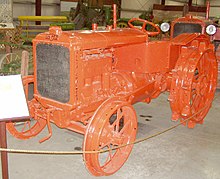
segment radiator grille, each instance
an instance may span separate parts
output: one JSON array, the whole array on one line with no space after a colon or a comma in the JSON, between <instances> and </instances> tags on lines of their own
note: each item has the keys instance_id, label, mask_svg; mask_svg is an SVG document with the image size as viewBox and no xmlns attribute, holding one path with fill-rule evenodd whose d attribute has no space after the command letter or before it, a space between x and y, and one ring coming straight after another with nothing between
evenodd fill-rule
<instances>
[{"instance_id":1,"label":"radiator grille","mask_svg":"<svg viewBox=\"0 0 220 179\"><path fill-rule=\"evenodd\" d=\"M57 45L41 44L37 44L36 49L37 72L37 88L39 93L44 97L48 98L64 103L68 102L70 97L70 63L69 65L70 58L69 49L65 47Z\"/></svg>"},{"instance_id":2,"label":"radiator grille","mask_svg":"<svg viewBox=\"0 0 220 179\"><path fill-rule=\"evenodd\" d=\"M200 24L186 23L176 23L174 26L174 32L173 37L175 37L181 34L186 33L200 33L202 32L202 28Z\"/></svg>"}]
</instances>

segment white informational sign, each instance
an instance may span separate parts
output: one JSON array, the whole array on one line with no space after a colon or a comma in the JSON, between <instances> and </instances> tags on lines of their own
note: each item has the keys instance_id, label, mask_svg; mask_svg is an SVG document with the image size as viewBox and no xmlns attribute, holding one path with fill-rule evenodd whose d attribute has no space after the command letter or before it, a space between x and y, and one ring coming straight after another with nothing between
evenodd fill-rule
<instances>
[{"instance_id":1,"label":"white informational sign","mask_svg":"<svg viewBox=\"0 0 220 179\"><path fill-rule=\"evenodd\" d=\"M21 117L25 117L29 116L29 113L25 95L22 82L21 75L12 75L10 76L0 76L0 122L2 118L3 119L7 119Z\"/></svg>"}]
</instances>

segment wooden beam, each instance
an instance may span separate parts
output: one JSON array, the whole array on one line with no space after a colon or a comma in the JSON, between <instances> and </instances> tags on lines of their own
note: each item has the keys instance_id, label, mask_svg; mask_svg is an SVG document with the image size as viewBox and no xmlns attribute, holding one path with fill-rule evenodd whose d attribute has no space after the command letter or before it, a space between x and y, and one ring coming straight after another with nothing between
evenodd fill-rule
<instances>
[{"instance_id":1,"label":"wooden beam","mask_svg":"<svg viewBox=\"0 0 220 179\"><path fill-rule=\"evenodd\" d=\"M166 5L154 4L153 6L153 10L157 10L170 11L182 11L183 10L183 6L174 6L168 5L164 6Z\"/></svg>"},{"instance_id":2,"label":"wooden beam","mask_svg":"<svg viewBox=\"0 0 220 179\"><path fill-rule=\"evenodd\" d=\"M170 11L183 11L183 7L185 6L176 6L166 5L154 4L153 6L153 10L157 10ZM206 6L189 6L189 12L204 12L205 14L206 10Z\"/></svg>"},{"instance_id":3,"label":"wooden beam","mask_svg":"<svg viewBox=\"0 0 220 179\"><path fill-rule=\"evenodd\" d=\"M60 1L69 2L78 2L80 0L62 0Z\"/></svg>"},{"instance_id":4,"label":"wooden beam","mask_svg":"<svg viewBox=\"0 0 220 179\"><path fill-rule=\"evenodd\" d=\"M35 2L27 1L23 1L13 0L13 4L19 4L30 5L34 5L35 7ZM59 8L60 4L61 3L52 3L42 2L42 4L40 5L45 6L58 6Z\"/></svg>"},{"instance_id":5,"label":"wooden beam","mask_svg":"<svg viewBox=\"0 0 220 179\"><path fill-rule=\"evenodd\" d=\"M107 0L103 1L105 5L110 5L114 4L114 0ZM66 2L79 2L79 0L61 0L59 1ZM119 0L119 4L120 2L122 0Z\"/></svg>"}]
</instances>

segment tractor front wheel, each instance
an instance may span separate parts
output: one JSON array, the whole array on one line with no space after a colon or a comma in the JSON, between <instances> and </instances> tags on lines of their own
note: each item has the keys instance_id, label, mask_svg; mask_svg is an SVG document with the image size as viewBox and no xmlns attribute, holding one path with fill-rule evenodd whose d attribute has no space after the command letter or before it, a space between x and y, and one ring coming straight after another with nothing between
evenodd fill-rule
<instances>
[{"instance_id":1,"label":"tractor front wheel","mask_svg":"<svg viewBox=\"0 0 220 179\"><path fill-rule=\"evenodd\" d=\"M46 120L42 119L30 119L30 120L23 122L13 122L7 123L7 130L15 137L21 139L28 139L35 136L41 132L44 128L46 125ZM33 84L34 80L33 76L27 76L23 77L23 84L26 97L27 100L29 97L29 88L30 84ZM32 117L34 116L33 111L34 110L33 108L34 98L30 100L28 100L28 106Z\"/></svg>"},{"instance_id":2,"label":"tractor front wheel","mask_svg":"<svg viewBox=\"0 0 220 179\"><path fill-rule=\"evenodd\" d=\"M84 158L85 164L90 173L96 176L110 175L114 173L121 168L127 159L132 149L133 145L125 145L131 143L135 141L136 136L137 126L137 119L135 111L133 107L127 102L113 98L104 102L97 110L94 114L87 128L84 140L83 151L92 151L107 150L103 153L85 153ZM120 148L116 148L120 146L124 146Z\"/></svg>"}]
</instances>

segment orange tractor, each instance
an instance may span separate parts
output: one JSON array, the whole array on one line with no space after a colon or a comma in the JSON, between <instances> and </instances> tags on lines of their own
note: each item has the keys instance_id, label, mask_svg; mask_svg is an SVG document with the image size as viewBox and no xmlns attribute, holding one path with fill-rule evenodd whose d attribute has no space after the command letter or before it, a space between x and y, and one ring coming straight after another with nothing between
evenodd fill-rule
<instances>
[{"instance_id":1,"label":"orange tractor","mask_svg":"<svg viewBox=\"0 0 220 179\"><path fill-rule=\"evenodd\" d=\"M67 129L84 135L83 151L98 151L104 149L109 149L108 154L94 153L85 153L83 156L86 166L90 173L96 176L111 175L121 168L131 152L133 146L129 145L112 151L112 148L134 142L136 137L137 129L137 117L132 104L139 102L148 102L157 97L163 92L168 91L170 104L172 111L172 120L176 121L191 117L186 124L192 129L196 124L202 124L204 119L210 108L215 93L217 78L217 63L213 47L208 36L200 33L187 33L179 34L169 40L152 41L150 37L160 33L159 27L151 22L133 18L129 23L131 28L122 29L116 28L115 23L113 27L108 27L104 30L97 30L94 24L93 30L71 31L63 31L58 27L51 27L49 31L38 35L33 41L34 75L23 77L23 83L27 98L30 84L34 86L33 98L28 100L29 109L32 119L18 126L14 123L8 123L7 128L10 133L20 139L27 139L36 136L47 126L49 135L40 141L46 141L52 134L51 123L55 123L58 127ZM132 21L140 21L144 24L140 30L132 25ZM155 31L145 31L146 24L154 27Z\"/></svg>"}]
</instances>

